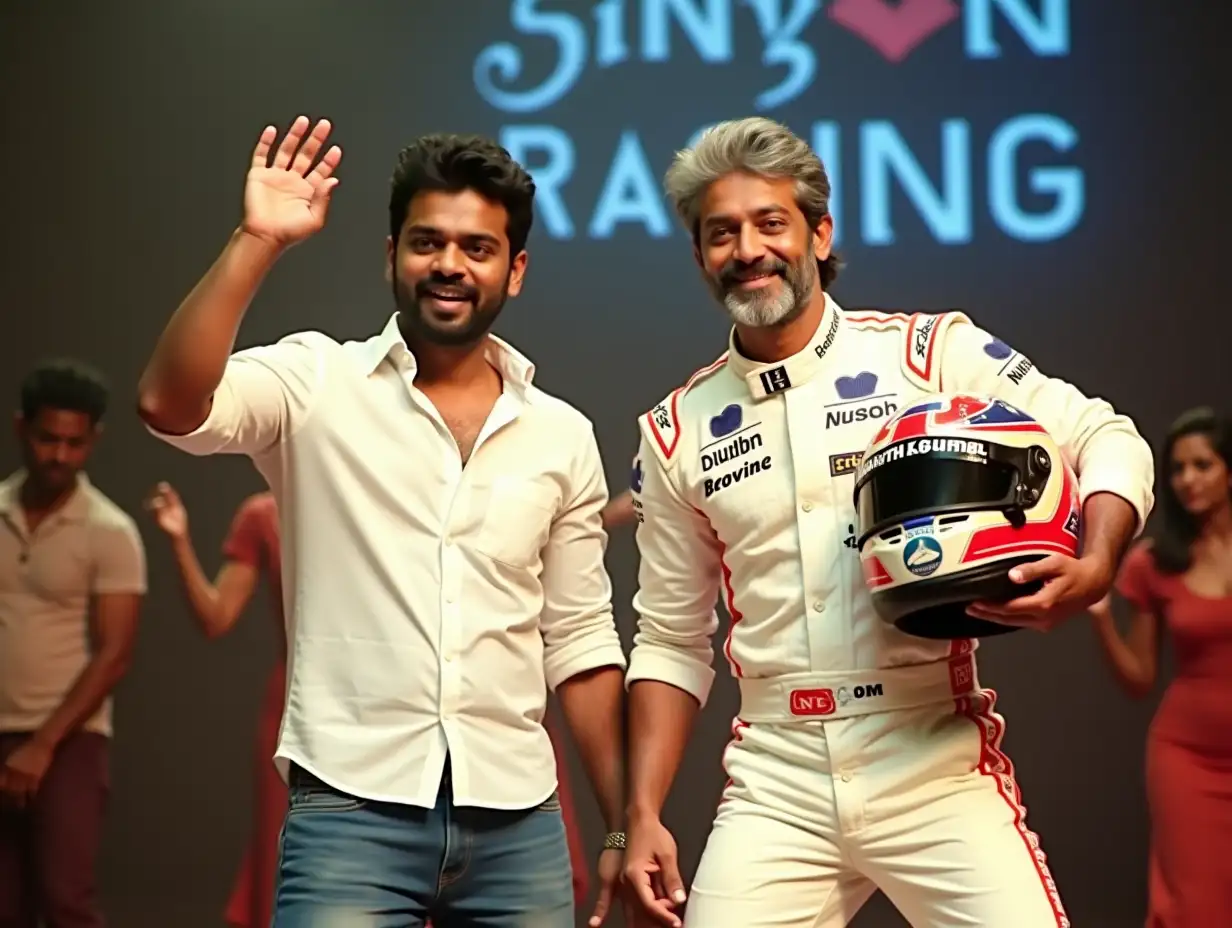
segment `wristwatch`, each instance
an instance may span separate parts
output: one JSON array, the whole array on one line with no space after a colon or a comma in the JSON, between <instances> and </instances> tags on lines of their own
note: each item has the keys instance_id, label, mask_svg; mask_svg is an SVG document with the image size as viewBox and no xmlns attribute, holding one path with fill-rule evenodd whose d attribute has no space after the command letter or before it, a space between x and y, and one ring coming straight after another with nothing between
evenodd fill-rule
<instances>
[{"instance_id":1,"label":"wristwatch","mask_svg":"<svg viewBox=\"0 0 1232 928\"><path fill-rule=\"evenodd\" d=\"M603 850L616 849L624 850L626 847L626 833L622 832L611 832L605 835L603 846Z\"/></svg>"}]
</instances>

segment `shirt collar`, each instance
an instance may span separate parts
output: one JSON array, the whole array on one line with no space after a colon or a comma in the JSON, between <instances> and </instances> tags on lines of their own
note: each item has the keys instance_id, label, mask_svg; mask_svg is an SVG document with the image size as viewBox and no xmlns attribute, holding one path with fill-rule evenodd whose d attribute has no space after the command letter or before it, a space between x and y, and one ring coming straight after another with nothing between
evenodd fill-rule
<instances>
[{"instance_id":1,"label":"shirt collar","mask_svg":"<svg viewBox=\"0 0 1232 928\"><path fill-rule=\"evenodd\" d=\"M368 362L367 373L373 372L388 358L413 376L417 368L416 359L404 340L398 325L398 313L394 312L381 332L365 342ZM487 359L501 374L505 381L523 395L531 387L536 367L529 359L503 340L494 335L487 335Z\"/></svg>"},{"instance_id":2,"label":"shirt collar","mask_svg":"<svg viewBox=\"0 0 1232 928\"><path fill-rule=\"evenodd\" d=\"M738 376L744 379L752 396L759 399L802 385L815 376L833 350L840 326L841 308L828 294L824 294L825 306L821 320L808 344L799 352L783 360L767 364L753 361L739 353L734 326L729 337L728 367Z\"/></svg>"},{"instance_id":3,"label":"shirt collar","mask_svg":"<svg viewBox=\"0 0 1232 928\"><path fill-rule=\"evenodd\" d=\"M54 515L60 518L76 521L86 518L89 506L88 491L92 485L85 473L81 471L77 476L76 487L68 500ZM0 513L11 513L20 506L20 490L27 477L27 471L23 468L16 471L0 483Z\"/></svg>"}]
</instances>

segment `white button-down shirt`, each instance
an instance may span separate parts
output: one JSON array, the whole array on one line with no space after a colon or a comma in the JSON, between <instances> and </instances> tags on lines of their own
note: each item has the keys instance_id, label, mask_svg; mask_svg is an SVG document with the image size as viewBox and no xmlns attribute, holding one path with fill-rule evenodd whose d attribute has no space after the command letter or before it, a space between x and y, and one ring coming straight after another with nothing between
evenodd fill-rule
<instances>
[{"instance_id":1,"label":"white button-down shirt","mask_svg":"<svg viewBox=\"0 0 1232 928\"><path fill-rule=\"evenodd\" d=\"M158 437L192 454L239 453L250 455L277 497L283 544L283 579L290 648L288 696L276 758L284 771L289 760L355 796L432 807L448 754L455 803L501 809L528 808L546 799L557 785L553 749L542 724L547 690L583 671L626 664L612 615L601 512L609 496L592 424L580 411L532 386L533 365L500 339L490 338L489 360L501 373L505 385L464 468L452 436L430 401L414 384L416 363L399 332L395 315L380 334L364 342L340 343L319 332L294 333L275 344L241 351L231 357L206 422L191 435Z\"/></svg>"},{"instance_id":2,"label":"white button-down shirt","mask_svg":"<svg viewBox=\"0 0 1232 928\"><path fill-rule=\"evenodd\" d=\"M670 683L705 701L713 680L711 638L718 624L714 606L721 594L732 620L724 651L735 677L763 678L810 672L866 671L945 660L956 645L908 636L875 615L855 547L854 477L864 449L887 417L926 391L996 395L1031 414L1051 433L1078 476L1081 498L1110 491L1132 504L1142 526L1153 506L1153 455L1131 420L1102 399L1088 397L1071 384L1040 372L1031 361L962 316L844 311L828 296L825 313L810 343L794 356L776 364L758 364L740 355L735 346L640 419L642 435L633 486L641 561L635 607L640 617L627 680L651 679Z\"/></svg>"}]
</instances>

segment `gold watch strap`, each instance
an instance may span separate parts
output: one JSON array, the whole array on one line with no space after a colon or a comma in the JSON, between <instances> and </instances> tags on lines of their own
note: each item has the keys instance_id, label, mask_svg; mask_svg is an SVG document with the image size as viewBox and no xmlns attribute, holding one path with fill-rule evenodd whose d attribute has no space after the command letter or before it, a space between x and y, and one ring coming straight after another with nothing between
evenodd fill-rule
<instances>
[{"instance_id":1,"label":"gold watch strap","mask_svg":"<svg viewBox=\"0 0 1232 928\"><path fill-rule=\"evenodd\" d=\"M626 834L623 832L612 832L605 836L603 847L604 850L613 849L620 849L622 850L626 848Z\"/></svg>"}]
</instances>

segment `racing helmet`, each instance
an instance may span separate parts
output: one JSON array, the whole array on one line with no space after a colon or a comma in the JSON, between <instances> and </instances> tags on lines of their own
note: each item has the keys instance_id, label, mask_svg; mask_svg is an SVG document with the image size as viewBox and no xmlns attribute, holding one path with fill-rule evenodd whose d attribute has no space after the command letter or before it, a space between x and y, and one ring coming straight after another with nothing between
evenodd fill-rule
<instances>
[{"instance_id":1,"label":"racing helmet","mask_svg":"<svg viewBox=\"0 0 1232 928\"><path fill-rule=\"evenodd\" d=\"M1004 401L990 396L932 394L911 402L884 423L863 454L856 476L854 500L858 523L856 541L864 578L878 616L910 635L933 639L979 638L1015 631L1014 627L966 615L965 607L976 600L1002 602L1034 592L1042 584L1016 584L1007 577L1011 568L1052 554L1077 555L1080 509L1076 477L1053 439L1034 418Z\"/></svg>"}]
</instances>

